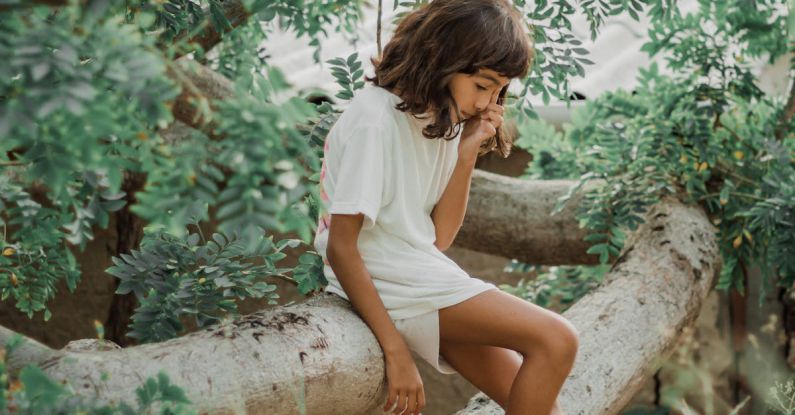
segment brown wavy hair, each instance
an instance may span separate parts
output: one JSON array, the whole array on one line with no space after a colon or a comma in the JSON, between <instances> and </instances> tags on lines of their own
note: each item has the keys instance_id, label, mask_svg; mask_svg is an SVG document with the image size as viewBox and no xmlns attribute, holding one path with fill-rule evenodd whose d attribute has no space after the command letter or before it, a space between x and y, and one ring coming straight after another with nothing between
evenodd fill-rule
<instances>
[{"instance_id":1,"label":"brown wavy hair","mask_svg":"<svg viewBox=\"0 0 795 415\"><path fill-rule=\"evenodd\" d=\"M423 135L430 139L442 138L448 140L456 137L464 123L451 124L450 115L455 102L447 86L455 73L473 74L482 69L490 69L507 78L524 78L528 73L533 57L533 52L520 12L506 0L433 0L403 17L380 58L371 58L375 71L375 77L364 77L367 81L398 94L402 100L395 109L415 115L431 113L433 121L423 129ZM514 137L501 126L495 136L484 142L479 155L496 149L504 157L508 157ZM506 94L507 87L499 93L501 98Z\"/></svg>"}]
</instances>

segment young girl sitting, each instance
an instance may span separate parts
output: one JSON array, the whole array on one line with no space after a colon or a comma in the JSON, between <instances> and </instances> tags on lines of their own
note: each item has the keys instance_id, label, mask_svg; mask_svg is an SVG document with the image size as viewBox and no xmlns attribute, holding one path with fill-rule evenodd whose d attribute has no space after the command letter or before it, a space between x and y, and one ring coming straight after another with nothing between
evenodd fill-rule
<instances>
[{"instance_id":1,"label":"young girl sitting","mask_svg":"<svg viewBox=\"0 0 795 415\"><path fill-rule=\"evenodd\" d=\"M409 350L413 350L442 373L459 373L499 404L509 414L562 414L556 398L572 366L578 345L576 329L560 315L501 291L494 285L470 276L443 253L452 243L464 219L473 168L479 155L495 150L507 157L512 141L503 127L503 98L512 79L526 77L533 55L520 13L506 0L434 0L403 17L380 59L372 59L376 75L355 95L326 138L321 176L321 215L314 245L325 261L324 273L329 282L326 290L347 299L376 336L384 352L389 395L384 410L418 415L426 403L422 381Z\"/></svg>"}]
</instances>

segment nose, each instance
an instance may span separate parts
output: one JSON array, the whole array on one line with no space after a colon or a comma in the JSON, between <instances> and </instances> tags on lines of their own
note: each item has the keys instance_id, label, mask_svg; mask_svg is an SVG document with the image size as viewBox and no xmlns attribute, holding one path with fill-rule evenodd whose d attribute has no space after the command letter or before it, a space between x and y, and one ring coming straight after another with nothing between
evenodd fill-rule
<instances>
[{"instance_id":1,"label":"nose","mask_svg":"<svg viewBox=\"0 0 795 415\"><path fill-rule=\"evenodd\" d=\"M479 97L475 105L476 110L480 113L481 112L485 111L489 104L490 100L488 96L483 96Z\"/></svg>"},{"instance_id":2,"label":"nose","mask_svg":"<svg viewBox=\"0 0 795 415\"><path fill-rule=\"evenodd\" d=\"M480 113L484 112L487 108L490 102L494 101L499 93L499 89L490 96L479 96L475 106L478 112Z\"/></svg>"}]
</instances>

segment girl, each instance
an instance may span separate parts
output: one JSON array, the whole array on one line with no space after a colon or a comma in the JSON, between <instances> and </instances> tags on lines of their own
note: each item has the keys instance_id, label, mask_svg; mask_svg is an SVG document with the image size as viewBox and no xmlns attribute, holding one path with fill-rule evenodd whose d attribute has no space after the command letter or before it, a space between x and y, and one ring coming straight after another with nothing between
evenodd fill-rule
<instances>
[{"instance_id":1,"label":"girl","mask_svg":"<svg viewBox=\"0 0 795 415\"><path fill-rule=\"evenodd\" d=\"M405 16L379 59L372 59L376 76L366 79L370 84L358 92L326 137L320 187L322 203L315 247L324 260L328 291L347 299L370 328L383 348L389 395L384 410L418 415L426 403L422 381L409 350L414 350L441 373L459 373L503 407L507 414L562 414L555 399L574 362L578 337L572 325L558 315L501 291L494 285L470 276L441 252L451 245L464 217L472 172L478 155L495 149L507 157L512 141L503 128L503 101L510 79L527 76L532 53L520 13L506 0L434 0Z\"/></svg>"}]
</instances>

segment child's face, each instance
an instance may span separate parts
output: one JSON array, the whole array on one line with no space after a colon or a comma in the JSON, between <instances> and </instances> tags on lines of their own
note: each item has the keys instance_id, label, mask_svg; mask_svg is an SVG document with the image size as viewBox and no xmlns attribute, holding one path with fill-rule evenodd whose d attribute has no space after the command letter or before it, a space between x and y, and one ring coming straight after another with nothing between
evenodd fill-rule
<instances>
[{"instance_id":1,"label":"child's face","mask_svg":"<svg viewBox=\"0 0 795 415\"><path fill-rule=\"evenodd\" d=\"M460 114L451 113L452 122L457 124L486 110L489 104L495 102L501 89L509 83L510 79L499 75L497 72L489 69L481 69L473 75L460 73L456 73L449 82L448 87L458 107Z\"/></svg>"}]
</instances>

